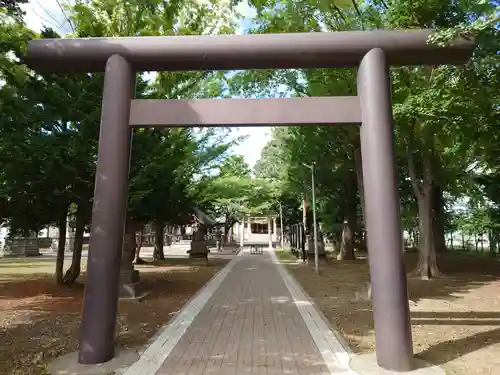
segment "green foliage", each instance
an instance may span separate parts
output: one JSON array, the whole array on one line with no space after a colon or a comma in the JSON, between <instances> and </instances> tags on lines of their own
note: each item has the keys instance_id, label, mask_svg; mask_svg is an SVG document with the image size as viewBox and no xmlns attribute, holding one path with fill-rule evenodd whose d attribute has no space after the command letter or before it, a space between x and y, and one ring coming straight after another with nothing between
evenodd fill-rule
<instances>
[{"instance_id":1,"label":"green foliage","mask_svg":"<svg viewBox=\"0 0 500 375\"><path fill-rule=\"evenodd\" d=\"M25 27L21 19L0 13L0 34L2 38L0 64L0 79L6 83L0 87L0 107L3 114L0 120L0 221L9 224L13 232L37 231L42 227L60 220L72 203L84 208L90 218L91 198L93 194L103 78L102 74L61 75L49 74L39 75L32 72L22 63L27 41L39 37L59 37L50 30L44 30L40 36ZM130 176L129 216L140 222L156 220L173 223L185 222L190 207L196 199L197 183L201 176L210 172L234 141L226 141L229 129L179 129L161 130L141 129L134 134ZM229 17L231 8L225 3L200 3L196 1L136 1L108 0L100 1L77 2L66 9L73 31L72 36L80 37L103 36L204 34L233 32L235 25L234 20ZM137 75L135 97L168 99L223 96L224 86L220 73L160 73L149 82Z\"/></svg>"},{"instance_id":2,"label":"green foliage","mask_svg":"<svg viewBox=\"0 0 500 375\"><path fill-rule=\"evenodd\" d=\"M276 211L275 186L269 181L264 179L252 177L250 168L241 155L233 155L225 158L219 167L218 173L212 176L209 176L201 180L198 186L198 201L201 206L215 217L224 221L225 233L237 222L241 221L246 215L261 215L271 211Z\"/></svg>"},{"instance_id":3,"label":"green foliage","mask_svg":"<svg viewBox=\"0 0 500 375\"><path fill-rule=\"evenodd\" d=\"M0 88L2 117L0 145L2 170L0 194L4 203L3 217L11 227L12 232L28 232L37 231L43 226L57 221L66 212L71 201L88 206L93 188L93 161L92 154L95 150L98 127L99 110L95 100L101 95L95 91L103 83L99 76L91 78L86 75L74 75L70 77L51 75L40 76L32 74L25 66L18 63L15 58L6 56L1 72L6 84ZM6 21L3 27L15 31L6 47L12 56L22 57L26 42L35 35L21 24ZM52 30L44 30L41 37L58 37Z\"/></svg>"},{"instance_id":4,"label":"green foliage","mask_svg":"<svg viewBox=\"0 0 500 375\"><path fill-rule=\"evenodd\" d=\"M6 15L11 16L19 20L23 13L20 7L21 4L26 4L30 0L0 0L0 15L5 12Z\"/></svg>"},{"instance_id":5,"label":"green foliage","mask_svg":"<svg viewBox=\"0 0 500 375\"><path fill-rule=\"evenodd\" d=\"M457 36L474 37L477 45L473 58L464 66L405 67L392 69L393 107L396 130L396 147L399 170L399 181L404 228L418 228L418 217L422 215L416 202L432 192L434 186L438 186L447 193L449 208L459 199L476 194L478 190L477 181L469 177L474 171L495 169L500 157L497 127L499 120L499 93L498 46L500 42L498 28L499 7L496 3L480 1L446 2L431 0L408 1L338 2L294 1L276 3L261 1L251 2L258 14L251 32L341 31L380 28L437 28L438 32L431 38L430 43L447 43ZM353 127L309 127L275 129L256 166L256 175L278 181L281 194L293 196L293 206L298 207L303 196L309 194L308 182L309 170L301 164L317 161L317 196L319 217L327 231L335 231L347 212L354 210L361 221L362 189L354 177L360 170L356 157L359 146L359 134ZM238 73L229 84L233 92L241 96L301 96L356 95L355 70L312 69L287 71L252 71ZM478 216L488 213L488 220L496 220L490 208ZM445 227L452 228L449 215L445 219ZM358 188L358 197L352 197L352 191ZM483 188L479 194L488 194Z\"/></svg>"}]
</instances>

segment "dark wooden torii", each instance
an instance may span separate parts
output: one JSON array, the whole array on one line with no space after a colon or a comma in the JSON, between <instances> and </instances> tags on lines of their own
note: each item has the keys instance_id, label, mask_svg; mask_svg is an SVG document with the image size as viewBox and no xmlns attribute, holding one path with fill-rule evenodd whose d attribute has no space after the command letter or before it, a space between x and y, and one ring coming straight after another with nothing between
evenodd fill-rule
<instances>
[{"instance_id":1,"label":"dark wooden torii","mask_svg":"<svg viewBox=\"0 0 500 375\"><path fill-rule=\"evenodd\" d=\"M349 124L360 125L366 223L378 364L385 369L404 371L411 370L413 353L407 287L396 171L389 66L454 64L465 63L472 54L473 41L460 38L444 48L427 42L433 30L394 30L386 31L244 35L141 37L57 39L45 39L29 41L27 61L30 67L40 72L105 72L98 157L88 261L88 272L81 326L79 363L89 364L105 362L113 358L121 255L125 222L132 127L225 126ZM152 71L230 70L251 69L336 68L358 67L357 96L272 99L138 100L133 97L136 72Z\"/></svg>"}]
</instances>

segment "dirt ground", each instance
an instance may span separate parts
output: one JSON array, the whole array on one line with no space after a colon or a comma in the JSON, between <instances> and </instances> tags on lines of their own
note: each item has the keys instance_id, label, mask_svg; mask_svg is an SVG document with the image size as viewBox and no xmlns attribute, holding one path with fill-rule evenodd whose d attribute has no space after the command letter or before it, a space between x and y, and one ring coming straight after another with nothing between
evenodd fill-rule
<instances>
[{"instance_id":1,"label":"dirt ground","mask_svg":"<svg viewBox=\"0 0 500 375\"><path fill-rule=\"evenodd\" d=\"M451 251L438 257L441 270L445 273L445 278L428 281L409 279L409 289L414 351L418 357L442 367L450 375L487 375L500 374L500 261L488 257L470 253ZM343 336L356 353L366 353L374 350L375 345L371 303L367 294L368 268L366 259L341 262L331 259L322 262L319 276L314 273L312 266L290 262L290 256L281 253L280 257L331 323ZM418 253L406 253L407 270L411 270L416 263Z\"/></svg>"},{"instance_id":2,"label":"dirt ground","mask_svg":"<svg viewBox=\"0 0 500 375\"><path fill-rule=\"evenodd\" d=\"M54 270L53 260L40 259L34 260L27 259L11 260L2 259L0 263L0 374L19 375L40 375L45 373L45 363L50 359L77 349L79 331L80 315L82 308L83 284L78 284L72 287L54 285L53 277L49 276ZM145 287L151 294L140 302L121 302L119 308L118 329L118 344L130 348L139 347L147 343L148 339L154 335L161 326L168 322L199 289L226 264L228 260L212 259L206 265L204 261L190 261L186 259L172 259L157 265L137 266L141 273L141 279Z\"/></svg>"}]
</instances>

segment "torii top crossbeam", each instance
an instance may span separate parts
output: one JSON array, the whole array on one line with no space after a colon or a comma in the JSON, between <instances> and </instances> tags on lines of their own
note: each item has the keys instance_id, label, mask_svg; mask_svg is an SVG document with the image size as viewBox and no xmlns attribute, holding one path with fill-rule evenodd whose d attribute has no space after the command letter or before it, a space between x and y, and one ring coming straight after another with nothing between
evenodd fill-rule
<instances>
[{"instance_id":1,"label":"torii top crossbeam","mask_svg":"<svg viewBox=\"0 0 500 375\"><path fill-rule=\"evenodd\" d=\"M448 46L442 47L428 43L428 39L434 30L379 30L373 31L327 32L235 35L172 36L106 38L41 39L29 41L27 62L34 70L50 72L102 72L109 57L118 54L127 59L136 71L237 70L241 69L282 68L333 68L357 66L365 54L372 49L377 48L384 50L390 65L456 64L464 62L470 57L474 41L463 38L458 39Z\"/></svg>"}]
</instances>

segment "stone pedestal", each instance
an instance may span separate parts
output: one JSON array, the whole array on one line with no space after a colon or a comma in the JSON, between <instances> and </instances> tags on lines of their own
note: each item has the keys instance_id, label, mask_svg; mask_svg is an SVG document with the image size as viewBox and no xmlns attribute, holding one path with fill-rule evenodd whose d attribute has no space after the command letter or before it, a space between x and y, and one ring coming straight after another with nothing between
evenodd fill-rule
<instances>
[{"instance_id":1,"label":"stone pedestal","mask_svg":"<svg viewBox=\"0 0 500 375\"><path fill-rule=\"evenodd\" d=\"M59 242L58 238L52 238L52 242L51 243L50 248L53 252L57 252Z\"/></svg>"},{"instance_id":2,"label":"stone pedestal","mask_svg":"<svg viewBox=\"0 0 500 375\"><path fill-rule=\"evenodd\" d=\"M207 259L209 251L207 244L205 240L205 236L203 227L199 227L193 234L193 239L191 242L190 250L187 251L189 258L203 258Z\"/></svg>"},{"instance_id":3,"label":"stone pedestal","mask_svg":"<svg viewBox=\"0 0 500 375\"><path fill-rule=\"evenodd\" d=\"M307 239L307 256L310 258L314 258L315 254L314 243L314 237L312 236L308 236ZM324 241L320 237L318 240L318 256L320 257L324 257L326 256L325 247Z\"/></svg>"},{"instance_id":4,"label":"stone pedestal","mask_svg":"<svg viewBox=\"0 0 500 375\"><path fill-rule=\"evenodd\" d=\"M19 238L6 238L4 247L0 251L0 255L4 256L21 257L40 256L39 248L38 237L28 237L24 238L23 237Z\"/></svg>"},{"instance_id":5,"label":"stone pedestal","mask_svg":"<svg viewBox=\"0 0 500 375\"><path fill-rule=\"evenodd\" d=\"M140 276L139 271L132 268L131 270L122 270L120 274L120 286L119 299L128 299L139 300L144 297L148 294L144 289L140 281Z\"/></svg>"},{"instance_id":6,"label":"stone pedestal","mask_svg":"<svg viewBox=\"0 0 500 375\"><path fill-rule=\"evenodd\" d=\"M445 375L446 373L443 369L438 366L432 364L420 359L414 358L412 359L413 365L413 370L402 372L387 370L380 367L377 363L377 359L375 353L367 353L369 354L356 355L352 356L349 365L357 374L362 375Z\"/></svg>"},{"instance_id":7,"label":"stone pedestal","mask_svg":"<svg viewBox=\"0 0 500 375\"><path fill-rule=\"evenodd\" d=\"M125 233L122 251L122 258L120 276L120 283L119 298L122 300L140 300L148 294L143 288L140 281L140 274L138 270L135 270L133 262L134 258L135 242L135 232L129 231Z\"/></svg>"},{"instance_id":8,"label":"stone pedestal","mask_svg":"<svg viewBox=\"0 0 500 375\"><path fill-rule=\"evenodd\" d=\"M86 375L99 375L122 374L139 359L139 354L136 349L128 349L117 346L114 357L107 362L98 364L82 364L78 363L78 352L72 352L53 359L48 362L47 367L48 373L55 375L67 375L71 374Z\"/></svg>"},{"instance_id":9,"label":"stone pedestal","mask_svg":"<svg viewBox=\"0 0 500 375\"><path fill-rule=\"evenodd\" d=\"M168 246L172 246L173 240L173 236L169 235L167 235L166 238L165 245Z\"/></svg>"},{"instance_id":10,"label":"stone pedestal","mask_svg":"<svg viewBox=\"0 0 500 375\"><path fill-rule=\"evenodd\" d=\"M70 237L67 237L65 241L65 252L70 253L73 251L74 244L75 238L74 236ZM52 238L52 242L50 248L53 252L57 252L59 243L59 238Z\"/></svg>"},{"instance_id":11,"label":"stone pedestal","mask_svg":"<svg viewBox=\"0 0 500 375\"><path fill-rule=\"evenodd\" d=\"M189 252L188 250L189 258L207 258L208 256L209 250L207 246L205 241L193 240L191 243L191 245Z\"/></svg>"},{"instance_id":12,"label":"stone pedestal","mask_svg":"<svg viewBox=\"0 0 500 375\"><path fill-rule=\"evenodd\" d=\"M49 237L50 238L44 237L38 239L39 244L39 248L42 249L48 249L50 248L52 243L52 239Z\"/></svg>"}]
</instances>

